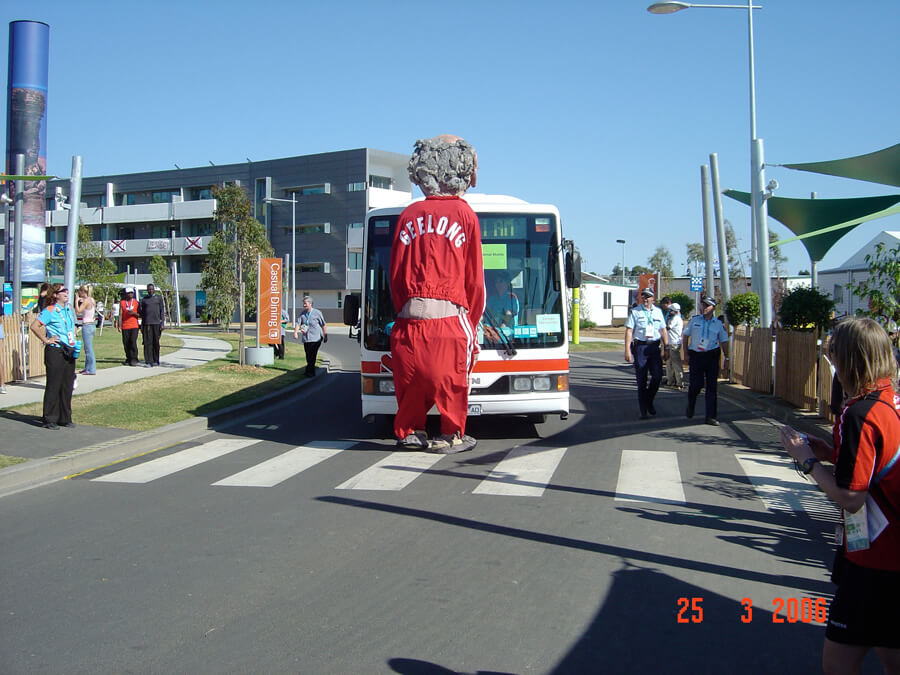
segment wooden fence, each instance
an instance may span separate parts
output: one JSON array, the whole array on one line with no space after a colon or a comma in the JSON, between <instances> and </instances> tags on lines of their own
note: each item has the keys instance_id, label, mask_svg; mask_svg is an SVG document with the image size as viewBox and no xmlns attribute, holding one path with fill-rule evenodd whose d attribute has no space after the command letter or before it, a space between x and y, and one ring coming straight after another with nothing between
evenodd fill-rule
<instances>
[{"instance_id":1,"label":"wooden fence","mask_svg":"<svg viewBox=\"0 0 900 675\"><path fill-rule=\"evenodd\" d=\"M769 332L760 328L750 328L746 326L739 326L734 331L732 339L732 354L731 359L732 377L735 382L756 391L771 394L773 381L772 374L772 342Z\"/></svg>"},{"instance_id":2,"label":"wooden fence","mask_svg":"<svg viewBox=\"0 0 900 675\"><path fill-rule=\"evenodd\" d=\"M818 336L816 332L805 332L777 330L775 340L775 381L774 394L799 409L813 411L817 410Z\"/></svg>"},{"instance_id":3,"label":"wooden fence","mask_svg":"<svg viewBox=\"0 0 900 675\"><path fill-rule=\"evenodd\" d=\"M39 339L32 334L28 328L36 315L29 313L24 316L27 323L25 327L26 332L27 366L27 378L23 372L22 365L22 321L21 316L17 314L0 317L0 323L3 327L4 338L0 343L0 366L3 370L4 380L9 381L20 381L30 378L46 375L43 356L44 349Z\"/></svg>"}]
</instances>

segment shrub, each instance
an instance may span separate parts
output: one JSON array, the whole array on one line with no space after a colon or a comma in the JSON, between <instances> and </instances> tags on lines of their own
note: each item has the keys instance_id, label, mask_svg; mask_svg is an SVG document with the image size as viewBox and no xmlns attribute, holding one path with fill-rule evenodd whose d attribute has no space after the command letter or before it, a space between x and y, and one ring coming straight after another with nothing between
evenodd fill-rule
<instances>
[{"instance_id":1,"label":"shrub","mask_svg":"<svg viewBox=\"0 0 900 675\"><path fill-rule=\"evenodd\" d=\"M829 295L813 288L798 287L788 293L783 298L779 315L783 327L790 330L804 331L823 330L828 327L834 308L834 303Z\"/></svg>"},{"instance_id":2,"label":"shrub","mask_svg":"<svg viewBox=\"0 0 900 675\"><path fill-rule=\"evenodd\" d=\"M725 309L725 313L728 321L732 326L745 325L755 326L759 323L760 306L758 294L750 292L733 296L726 304Z\"/></svg>"},{"instance_id":3,"label":"shrub","mask_svg":"<svg viewBox=\"0 0 900 675\"><path fill-rule=\"evenodd\" d=\"M695 302L690 296L682 292L676 292L668 294L671 301L680 305L681 309L681 314L684 319L687 319L693 311L695 307Z\"/></svg>"}]
</instances>

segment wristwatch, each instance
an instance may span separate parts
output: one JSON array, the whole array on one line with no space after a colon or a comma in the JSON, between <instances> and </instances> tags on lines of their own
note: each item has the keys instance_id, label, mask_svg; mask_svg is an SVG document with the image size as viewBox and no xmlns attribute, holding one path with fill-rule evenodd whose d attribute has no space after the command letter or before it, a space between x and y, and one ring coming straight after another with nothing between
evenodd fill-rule
<instances>
[{"instance_id":1,"label":"wristwatch","mask_svg":"<svg viewBox=\"0 0 900 675\"><path fill-rule=\"evenodd\" d=\"M801 471L805 475L809 475L815 465L821 461L818 457L810 457L805 460L799 464Z\"/></svg>"}]
</instances>

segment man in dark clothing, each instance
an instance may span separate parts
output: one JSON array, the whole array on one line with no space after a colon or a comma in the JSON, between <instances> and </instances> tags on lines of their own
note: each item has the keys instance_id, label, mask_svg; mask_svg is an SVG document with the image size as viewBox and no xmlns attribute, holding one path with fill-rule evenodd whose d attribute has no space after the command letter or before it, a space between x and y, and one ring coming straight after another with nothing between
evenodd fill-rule
<instances>
[{"instance_id":1,"label":"man in dark clothing","mask_svg":"<svg viewBox=\"0 0 900 675\"><path fill-rule=\"evenodd\" d=\"M159 360L160 344L160 336L164 326L165 311L162 297L155 295L155 288L154 284L148 284L147 289L148 295L140 301L139 314L141 318L141 327L144 351L145 367L151 367L160 365Z\"/></svg>"}]
</instances>

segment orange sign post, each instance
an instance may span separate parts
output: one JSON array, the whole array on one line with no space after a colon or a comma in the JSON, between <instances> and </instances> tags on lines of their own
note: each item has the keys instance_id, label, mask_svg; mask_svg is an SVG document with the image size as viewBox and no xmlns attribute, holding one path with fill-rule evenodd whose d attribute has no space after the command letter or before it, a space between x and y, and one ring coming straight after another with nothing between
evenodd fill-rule
<instances>
[{"instance_id":1,"label":"orange sign post","mask_svg":"<svg viewBox=\"0 0 900 675\"><path fill-rule=\"evenodd\" d=\"M258 293L258 341L262 344L279 344L281 339L282 283L282 268L283 264L281 258L261 258L259 262Z\"/></svg>"}]
</instances>

